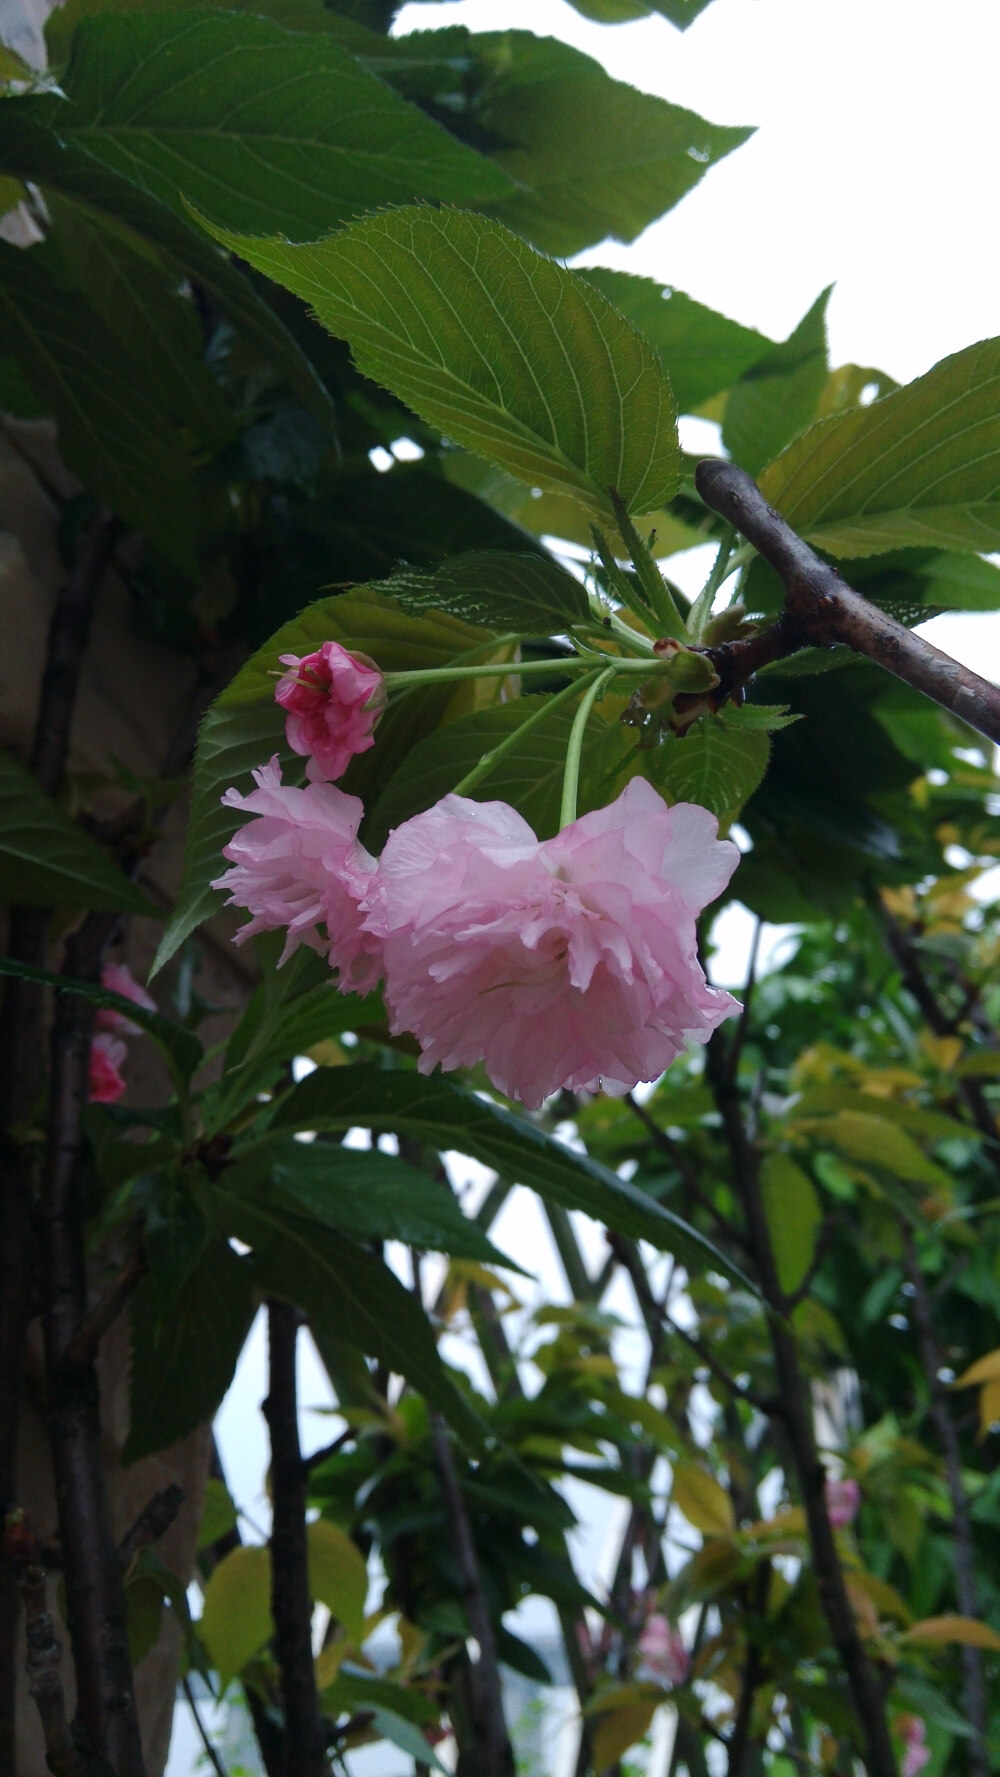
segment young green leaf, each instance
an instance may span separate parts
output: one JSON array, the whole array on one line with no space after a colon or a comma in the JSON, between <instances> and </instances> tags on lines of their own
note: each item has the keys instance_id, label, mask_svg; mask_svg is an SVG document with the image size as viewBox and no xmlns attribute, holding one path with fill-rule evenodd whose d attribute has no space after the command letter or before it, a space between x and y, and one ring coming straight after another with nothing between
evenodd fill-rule
<instances>
[{"instance_id":1,"label":"young green leaf","mask_svg":"<svg viewBox=\"0 0 1000 1777\"><path fill-rule=\"evenodd\" d=\"M369 217L326 240L299 245L212 228L211 232L243 258L308 301L320 323L351 344L358 369L408 403L423 419L529 484L569 495L606 527L615 523L608 488L615 488L631 512L647 513L671 497L679 478L674 402L654 351L594 289L492 220L457 212L408 207Z\"/></svg>"},{"instance_id":2,"label":"young green leaf","mask_svg":"<svg viewBox=\"0 0 1000 1777\"><path fill-rule=\"evenodd\" d=\"M548 636L589 620L589 604L583 586L556 563L535 555L483 550L456 556L428 576L402 570L381 584L381 590L409 611L440 610L500 633L518 633L525 636Z\"/></svg>"},{"instance_id":3,"label":"young green leaf","mask_svg":"<svg viewBox=\"0 0 1000 1777\"><path fill-rule=\"evenodd\" d=\"M192 10L111 15L80 21L59 95L34 101L37 119L175 210L186 200L227 227L308 239L327 231L368 207L423 198L470 204L500 198L512 187L500 168L399 97L324 33L305 35L253 14Z\"/></svg>"},{"instance_id":4,"label":"young green leaf","mask_svg":"<svg viewBox=\"0 0 1000 1777\"><path fill-rule=\"evenodd\" d=\"M602 267L586 267L578 273L611 302L654 347L669 377L680 412L690 413L712 396L728 388L773 347L773 341L656 280Z\"/></svg>"},{"instance_id":5,"label":"young green leaf","mask_svg":"<svg viewBox=\"0 0 1000 1777\"><path fill-rule=\"evenodd\" d=\"M794 528L818 546L838 556L862 556L907 546L928 545L945 550L987 552L1000 548L1000 339L991 339L945 358L925 375L869 405L820 422L791 444L761 476L761 489Z\"/></svg>"},{"instance_id":6,"label":"young green leaf","mask_svg":"<svg viewBox=\"0 0 1000 1777\"><path fill-rule=\"evenodd\" d=\"M761 1188L780 1286L788 1294L794 1292L806 1277L813 1260L822 1211L816 1192L809 1178L789 1156L780 1151L765 1155L761 1169Z\"/></svg>"},{"instance_id":7,"label":"young green leaf","mask_svg":"<svg viewBox=\"0 0 1000 1777\"><path fill-rule=\"evenodd\" d=\"M670 737L659 752L648 755L647 770L651 780L669 802L696 802L721 817L734 818L764 778L770 754L769 735L748 725L729 725L725 719L708 716L697 720L683 737Z\"/></svg>"},{"instance_id":8,"label":"young green leaf","mask_svg":"<svg viewBox=\"0 0 1000 1777\"><path fill-rule=\"evenodd\" d=\"M826 311L832 287L824 290L787 340L773 346L749 366L730 393L725 410L723 440L731 458L753 475L814 418L827 375Z\"/></svg>"}]
</instances>

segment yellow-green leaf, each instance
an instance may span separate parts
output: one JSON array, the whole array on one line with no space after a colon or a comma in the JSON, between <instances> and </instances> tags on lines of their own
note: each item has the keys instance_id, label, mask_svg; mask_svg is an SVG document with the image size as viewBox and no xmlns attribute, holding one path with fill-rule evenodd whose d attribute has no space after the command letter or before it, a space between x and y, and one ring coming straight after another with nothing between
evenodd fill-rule
<instances>
[{"instance_id":1,"label":"yellow-green leaf","mask_svg":"<svg viewBox=\"0 0 1000 1777\"><path fill-rule=\"evenodd\" d=\"M765 1211L781 1289L790 1295L795 1291L808 1273L815 1251L817 1235L822 1218L822 1209L813 1185L801 1168L787 1154L776 1152L765 1156L761 1170L761 1185Z\"/></svg>"},{"instance_id":2,"label":"yellow-green leaf","mask_svg":"<svg viewBox=\"0 0 1000 1777\"><path fill-rule=\"evenodd\" d=\"M307 1529L310 1589L314 1599L325 1605L344 1629L349 1640L356 1642L362 1637L368 1582L367 1567L363 1556L348 1536L335 1525L322 1518L310 1524Z\"/></svg>"},{"instance_id":3,"label":"yellow-green leaf","mask_svg":"<svg viewBox=\"0 0 1000 1777\"><path fill-rule=\"evenodd\" d=\"M1000 1650L1000 1635L986 1624L971 1618L955 1614L945 1614L921 1620L912 1625L901 1638L906 1642L935 1646L954 1644L977 1647L995 1651Z\"/></svg>"},{"instance_id":4,"label":"yellow-green leaf","mask_svg":"<svg viewBox=\"0 0 1000 1777\"><path fill-rule=\"evenodd\" d=\"M950 1189L951 1180L945 1171L926 1156L904 1129L885 1118L866 1112L843 1110L814 1126L822 1139L860 1163L882 1168L899 1179L945 1189Z\"/></svg>"},{"instance_id":5,"label":"yellow-green leaf","mask_svg":"<svg viewBox=\"0 0 1000 1777\"><path fill-rule=\"evenodd\" d=\"M655 1696L639 1698L603 1715L592 1731L592 1745L595 1770L600 1774L616 1763L629 1748L642 1740L648 1730L659 1701Z\"/></svg>"},{"instance_id":6,"label":"yellow-green leaf","mask_svg":"<svg viewBox=\"0 0 1000 1777\"><path fill-rule=\"evenodd\" d=\"M203 1614L198 1627L223 1690L270 1637L272 1630L270 1602L270 1560L267 1548L253 1546L236 1548L214 1569L206 1587Z\"/></svg>"},{"instance_id":7,"label":"yellow-green leaf","mask_svg":"<svg viewBox=\"0 0 1000 1777\"><path fill-rule=\"evenodd\" d=\"M717 1479L707 1471L692 1463L681 1463L674 1468L672 1499L693 1526L707 1536L728 1536L733 1531L734 1523L732 1504L728 1494Z\"/></svg>"},{"instance_id":8,"label":"yellow-green leaf","mask_svg":"<svg viewBox=\"0 0 1000 1777\"><path fill-rule=\"evenodd\" d=\"M358 369L402 399L430 424L529 485L571 497L601 524L614 524L611 487L636 514L648 513L672 497L680 471L673 397L658 359L647 341L591 286L495 222L464 212L405 206L370 216L324 240L300 244L209 229L250 264L308 301L321 324L350 343Z\"/></svg>"},{"instance_id":9,"label":"yellow-green leaf","mask_svg":"<svg viewBox=\"0 0 1000 1777\"><path fill-rule=\"evenodd\" d=\"M977 1360L956 1378L952 1386L958 1388L993 1382L1000 1382L1000 1347Z\"/></svg>"}]
</instances>

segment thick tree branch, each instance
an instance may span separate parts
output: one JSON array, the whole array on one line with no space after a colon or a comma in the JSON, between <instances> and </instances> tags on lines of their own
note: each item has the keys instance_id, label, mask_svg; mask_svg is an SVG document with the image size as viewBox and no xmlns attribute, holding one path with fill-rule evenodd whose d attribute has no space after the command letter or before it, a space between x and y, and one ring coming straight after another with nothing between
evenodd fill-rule
<instances>
[{"instance_id":1,"label":"thick tree branch","mask_svg":"<svg viewBox=\"0 0 1000 1777\"><path fill-rule=\"evenodd\" d=\"M940 1377L942 1361L935 1332L927 1287L910 1229L904 1223L902 1230L906 1268L912 1291L913 1316L921 1360L929 1395L930 1415L943 1450L946 1480L953 1510L955 1591L960 1613L973 1619L979 1616L975 1569L975 1553L969 1501L962 1480L961 1454L958 1433ZM968 1768L973 1777L989 1777L990 1763L984 1742L989 1721L981 1650L972 1646L961 1647L966 1713L976 1733L968 1745Z\"/></svg>"},{"instance_id":2,"label":"thick tree branch","mask_svg":"<svg viewBox=\"0 0 1000 1777\"><path fill-rule=\"evenodd\" d=\"M111 1526L102 1449L97 1375L93 1362L69 1361L68 1354L88 1316L83 1179L84 1140L82 1119L87 1093L93 1007L82 996L67 992L57 997L52 1043L49 1132L42 1200L43 1311L50 1428L64 1566L68 1618L77 1680L78 1722L94 1752L105 1755L118 1777L143 1777L144 1765L133 1691L123 1580ZM113 916L91 915L67 946L66 976L95 981Z\"/></svg>"},{"instance_id":3,"label":"thick tree branch","mask_svg":"<svg viewBox=\"0 0 1000 1777\"><path fill-rule=\"evenodd\" d=\"M46 1572L40 1545L25 1514L13 1511L8 1517L4 1540L5 1555L18 1578L24 1607L27 1649L26 1666L29 1690L38 1710L46 1752L46 1765L55 1777L88 1777L87 1769L72 1735L66 1713L65 1696L59 1669L63 1652L47 1605Z\"/></svg>"},{"instance_id":4,"label":"thick tree branch","mask_svg":"<svg viewBox=\"0 0 1000 1777\"><path fill-rule=\"evenodd\" d=\"M287 1777L326 1777L330 1769L316 1683L312 1649L312 1600L309 1582L306 1522L307 1474L299 1442L296 1373L296 1345L300 1315L293 1306L273 1299L268 1304L269 1338L269 1392L263 1408L270 1432L273 1521L271 1541L271 1592L275 1650L280 1677L285 1729L285 1761Z\"/></svg>"},{"instance_id":5,"label":"thick tree branch","mask_svg":"<svg viewBox=\"0 0 1000 1777\"><path fill-rule=\"evenodd\" d=\"M781 577L786 589L786 610L769 629L745 640L728 643L709 651L724 695L736 689L764 665L790 655L807 645L846 645L904 680L994 742L1000 743L1000 689L952 659L890 617L851 588L832 567L823 562L766 501L752 478L734 464L709 458L696 466L695 485L706 504L734 525Z\"/></svg>"},{"instance_id":6,"label":"thick tree branch","mask_svg":"<svg viewBox=\"0 0 1000 1777\"><path fill-rule=\"evenodd\" d=\"M25 1340L35 1274L32 1212L38 1151L30 1138L30 1124L41 1092L44 1042L44 990L32 982L7 979L0 1016L0 1168L5 1184L0 1196L0 1512L13 1498ZM101 511L80 548L76 565L57 598L50 626L30 763L44 792L51 795L58 789L66 761L79 677L97 593L118 536L117 522L108 511ZM14 1707L18 1590L8 1563L0 1561L0 1769L14 1777L16 1757ZM8 955L14 960L37 968L45 965L49 915L43 908L11 907L8 930Z\"/></svg>"},{"instance_id":7,"label":"thick tree branch","mask_svg":"<svg viewBox=\"0 0 1000 1777\"><path fill-rule=\"evenodd\" d=\"M886 1718L883 1689L864 1648L847 1592L825 1497L825 1472L816 1445L808 1381L801 1367L796 1341L786 1318L788 1304L779 1279L759 1181L759 1156L746 1131L737 1083L733 1076L725 1038L716 1031L706 1050L706 1076L716 1100L731 1161L734 1183L742 1201L757 1277L768 1312L768 1324L783 1409L782 1417L802 1495L817 1586L830 1630L849 1686L865 1742L868 1777L896 1777L896 1763Z\"/></svg>"}]
</instances>

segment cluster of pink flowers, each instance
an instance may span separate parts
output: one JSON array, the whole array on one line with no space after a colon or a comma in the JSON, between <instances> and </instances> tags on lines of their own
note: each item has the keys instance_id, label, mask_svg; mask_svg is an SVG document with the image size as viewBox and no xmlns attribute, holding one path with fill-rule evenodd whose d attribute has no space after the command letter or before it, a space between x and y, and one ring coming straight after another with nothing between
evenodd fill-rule
<instances>
[{"instance_id":1,"label":"cluster of pink flowers","mask_svg":"<svg viewBox=\"0 0 1000 1777\"><path fill-rule=\"evenodd\" d=\"M101 1007L96 1015L88 1069L88 1095L91 1102L114 1103L124 1092L126 1083L121 1070L129 1052L125 1037L140 1035L140 1026L115 1009ZM103 967L100 986L148 1010L155 1010L155 1004L145 989L134 978L125 964L111 963Z\"/></svg>"},{"instance_id":2,"label":"cluster of pink flowers","mask_svg":"<svg viewBox=\"0 0 1000 1777\"><path fill-rule=\"evenodd\" d=\"M256 787L247 797L229 789L223 802L250 817L223 852L233 867L213 884L252 915L236 942L264 930L287 930L282 962L302 942L328 957L343 990L368 990L383 976L392 1029L418 1037L421 1072L482 1064L502 1092L534 1108L561 1087L621 1093L660 1074L691 1039L702 1041L738 1007L730 995L708 984L697 957L696 915L725 888L740 854L734 844L719 840L716 818L693 803L669 807L645 779L634 779L609 807L583 816L544 842L505 802L482 803L453 794L393 830L378 861L357 840L363 805L328 781L372 743L372 725L384 699L371 677L378 670L330 641L314 656L281 658L294 669L277 686L292 750L310 754L305 788L284 786L277 757L254 773Z\"/></svg>"}]
</instances>

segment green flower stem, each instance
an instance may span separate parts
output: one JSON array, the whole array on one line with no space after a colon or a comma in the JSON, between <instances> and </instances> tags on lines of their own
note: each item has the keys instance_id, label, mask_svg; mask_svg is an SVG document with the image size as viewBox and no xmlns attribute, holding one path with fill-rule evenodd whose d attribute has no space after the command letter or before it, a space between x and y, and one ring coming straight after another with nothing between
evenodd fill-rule
<instances>
[{"instance_id":1,"label":"green flower stem","mask_svg":"<svg viewBox=\"0 0 1000 1777\"><path fill-rule=\"evenodd\" d=\"M466 794L490 774L502 757L515 748L529 732L565 702L576 696L591 683L595 684L606 675L603 669L591 669L589 677L576 680L548 699L508 736L489 752L482 757L478 763L454 788L453 794Z\"/></svg>"},{"instance_id":2,"label":"green flower stem","mask_svg":"<svg viewBox=\"0 0 1000 1777\"><path fill-rule=\"evenodd\" d=\"M664 636L681 641L689 639L689 628L674 599L668 583L662 574L651 552L632 521L622 500L613 490L609 490L620 534L630 556L637 577Z\"/></svg>"},{"instance_id":3,"label":"green flower stem","mask_svg":"<svg viewBox=\"0 0 1000 1777\"><path fill-rule=\"evenodd\" d=\"M587 722L594 703L603 690L616 675L617 668L612 668L598 674L588 688L582 699L573 723L567 750L560 814L560 830L576 820L579 778L583 741Z\"/></svg>"},{"instance_id":4,"label":"green flower stem","mask_svg":"<svg viewBox=\"0 0 1000 1777\"><path fill-rule=\"evenodd\" d=\"M700 640L710 619L716 593L726 577L733 571L732 554L736 536L734 528L730 526L726 528L720 541L717 554L707 580L688 615L688 625L694 640Z\"/></svg>"},{"instance_id":5,"label":"green flower stem","mask_svg":"<svg viewBox=\"0 0 1000 1777\"><path fill-rule=\"evenodd\" d=\"M391 691L419 685L479 678L540 675L573 671L593 671L593 657L552 657L547 659L524 662L511 662L470 667L458 667L392 672L384 674L387 689ZM653 662L645 658L615 659L614 671L636 671L648 676Z\"/></svg>"}]
</instances>

